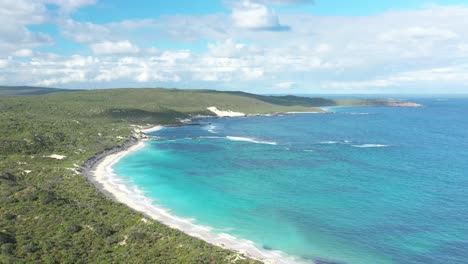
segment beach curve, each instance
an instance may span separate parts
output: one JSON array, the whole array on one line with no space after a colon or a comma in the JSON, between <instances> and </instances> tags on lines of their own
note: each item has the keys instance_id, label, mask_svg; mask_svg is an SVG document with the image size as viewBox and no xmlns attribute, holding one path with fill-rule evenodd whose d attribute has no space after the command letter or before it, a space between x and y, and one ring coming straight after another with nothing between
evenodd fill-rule
<instances>
[{"instance_id":1,"label":"beach curve","mask_svg":"<svg viewBox=\"0 0 468 264\"><path fill-rule=\"evenodd\" d=\"M215 233L211 227L195 224L193 219L189 219L178 217L170 213L168 209L155 205L152 200L144 195L144 192L121 178L115 173L112 167L122 158L145 147L150 139L146 134L160 130L164 126L156 126L146 129L136 129L131 138L122 145L112 149L101 152L86 161L82 167L82 171L86 178L101 192L113 200L124 204L147 217L160 222L165 225L183 232L193 237L196 237L216 246L243 254L248 257L254 259L259 260L265 263L278 264L303 263L296 258L277 250L270 250L258 248L252 241L238 238L226 233Z\"/></svg>"}]
</instances>

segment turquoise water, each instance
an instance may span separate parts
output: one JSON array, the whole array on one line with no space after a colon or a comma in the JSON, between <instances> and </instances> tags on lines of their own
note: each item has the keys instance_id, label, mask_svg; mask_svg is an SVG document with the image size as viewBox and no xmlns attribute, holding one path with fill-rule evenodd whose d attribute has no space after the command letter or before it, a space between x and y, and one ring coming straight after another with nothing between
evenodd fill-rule
<instances>
[{"instance_id":1,"label":"turquoise water","mask_svg":"<svg viewBox=\"0 0 468 264\"><path fill-rule=\"evenodd\" d=\"M415 101L428 106L421 108L398 108L376 107L335 108L336 114L299 114L295 115L201 120L202 126L190 126L164 129L153 134L164 139L151 142L146 148L127 156L114 166L117 174L136 185L159 205L168 208L178 216L196 219L196 223L213 227L215 232L223 232L254 241L260 248L280 250L312 263L468 263L468 104L468 99L452 99L446 100L420 99Z\"/></svg>"}]
</instances>

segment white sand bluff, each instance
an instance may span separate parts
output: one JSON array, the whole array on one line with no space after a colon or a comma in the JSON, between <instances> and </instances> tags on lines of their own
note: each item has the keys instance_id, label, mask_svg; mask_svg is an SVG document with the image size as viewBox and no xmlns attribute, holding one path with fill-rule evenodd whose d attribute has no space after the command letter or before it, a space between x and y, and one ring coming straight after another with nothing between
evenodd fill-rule
<instances>
[{"instance_id":1,"label":"white sand bluff","mask_svg":"<svg viewBox=\"0 0 468 264\"><path fill-rule=\"evenodd\" d=\"M228 110L226 111L218 110L217 107L213 106L212 107L208 107L207 109L214 113L219 117L236 117L245 116L247 115L241 112L235 112Z\"/></svg>"}]
</instances>

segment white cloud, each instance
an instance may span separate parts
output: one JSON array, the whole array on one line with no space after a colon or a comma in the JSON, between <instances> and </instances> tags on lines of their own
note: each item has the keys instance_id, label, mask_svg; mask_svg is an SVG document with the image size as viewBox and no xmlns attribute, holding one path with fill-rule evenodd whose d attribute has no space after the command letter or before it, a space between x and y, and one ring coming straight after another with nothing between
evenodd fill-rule
<instances>
[{"instance_id":1,"label":"white cloud","mask_svg":"<svg viewBox=\"0 0 468 264\"><path fill-rule=\"evenodd\" d=\"M412 71L403 72L378 78L378 79L357 81L325 82L322 86L327 88L350 89L358 88L358 89L370 87L372 88L385 87L393 87L413 85L418 84L423 86L432 85L453 84L464 85L468 85L468 65L456 65L458 66L449 67L435 68Z\"/></svg>"},{"instance_id":2,"label":"white cloud","mask_svg":"<svg viewBox=\"0 0 468 264\"><path fill-rule=\"evenodd\" d=\"M6 20L14 19L16 23L23 25L28 24L36 24L43 23L47 19L46 14L46 9L44 5L39 1L17 0L2 0L1 3L2 8L0 10L0 14L2 18L2 24Z\"/></svg>"},{"instance_id":3,"label":"white cloud","mask_svg":"<svg viewBox=\"0 0 468 264\"><path fill-rule=\"evenodd\" d=\"M76 55L72 55L69 59L65 59L63 62L63 65L68 68L73 67L77 67L75 66L81 67L85 67L93 65L99 63L100 61L98 58L90 56L84 57L85 56Z\"/></svg>"},{"instance_id":4,"label":"white cloud","mask_svg":"<svg viewBox=\"0 0 468 264\"><path fill-rule=\"evenodd\" d=\"M90 46L93 52L93 53L98 54L104 55L119 54L126 54L137 53L141 50L137 46L131 43L127 40L123 41L115 42L108 41L92 44Z\"/></svg>"},{"instance_id":5,"label":"white cloud","mask_svg":"<svg viewBox=\"0 0 468 264\"><path fill-rule=\"evenodd\" d=\"M365 92L365 88L383 90L398 87L414 91L417 87L440 86L458 86L466 84L467 69L464 65L468 56L468 19L468 6L429 6L415 11L395 11L369 16L354 17L340 16L335 17L293 13L282 13L280 22L277 14L266 5L275 4L295 4L303 1L246 0L235 3L231 14L190 15L168 16L148 19L117 21L105 24L79 22L65 18L61 19L60 32L71 40L89 45L94 56L53 56L36 51L29 57L19 59L13 56L18 50L29 49L52 42L49 37L28 31L27 23L44 23L48 17L40 5L34 7L18 6L14 17L23 23L11 29L0 24L0 50L13 57L7 61L4 56L0 76L4 76L6 83L22 82L79 87L83 84L92 84L99 87L142 85L160 83L182 87L195 87L245 89L256 89L260 92L267 92L272 89L292 87L306 87L304 92L355 91ZM165 51L157 41L174 44L184 49ZM155 48L146 48L149 43L155 43ZM282 24L290 26L290 30L274 31L287 28ZM198 49L207 42L206 50ZM16 21L10 17L6 21Z\"/></svg>"},{"instance_id":6,"label":"white cloud","mask_svg":"<svg viewBox=\"0 0 468 264\"><path fill-rule=\"evenodd\" d=\"M0 59L0 69L2 68L6 68L8 66L9 62L9 60L4 59Z\"/></svg>"},{"instance_id":7,"label":"white cloud","mask_svg":"<svg viewBox=\"0 0 468 264\"><path fill-rule=\"evenodd\" d=\"M284 30L288 28L281 25L279 21L278 15L272 10L265 5L260 3L254 2L248 0L244 0L233 8L232 13L232 18L234 23L237 27L244 28L252 29L277 30Z\"/></svg>"},{"instance_id":8,"label":"white cloud","mask_svg":"<svg viewBox=\"0 0 468 264\"><path fill-rule=\"evenodd\" d=\"M174 74L168 75L162 75L157 73L153 73L149 70L145 70L139 74L136 78L135 80L138 82L144 83L152 81L167 82L177 82L181 81L179 76Z\"/></svg>"},{"instance_id":9,"label":"white cloud","mask_svg":"<svg viewBox=\"0 0 468 264\"><path fill-rule=\"evenodd\" d=\"M458 66L446 67L442 67L427 69L404 72L390 78L390 79L396 83L403 83L407 82L418 83L437 82L442 83L459 82L463 84L468 85L468 65L456 65Z\"/></svg>"},{"instance_id":10,"label":"white cloud","mask_svg":"<svg viewBox=\"0 0 468 264\"><path fill-rule=\"evenodd\" d=\"M190 59L190 54L185 51L178 51L174 52L166 52L162 53L157 56L147 57L126 57L115 60L111 58L104 60L100 65L104 64L108 67L99 67L93 80L97 82L108 82L116 80L131 80L141 83L154 81L161 82L178 82L182 79L178 74L185 72L187 67L176 64L181 61L186 61Z\"/></svg>"},{"instance_id":11,"label":"white cloud","mask_svg":"<svg viewBox=\"0 0 468 264\"><path fill-rule=\"evenodd\" d=\"M33 51L30 49L21 49L14 52L14 54L15 56L20 57L31 57L33 55Z\"/></svg>"},{"instance_id":12,"label":"white cloud","mask_svg":"<svg viewBox=\"0 0 468 264\"><path fill-rule=\"evenodd\" d=\"M51 54L53 55L47 55L43 57L34 57L28 62L22 62L20 63L16 62L15 67L18 71L16 74L18 74L17 78L28 80L30 84L48 86L61 85L71 83L84 83L90 81L89 76L93 74L100 61L99 59L91 56L86 57L78 55L73 55L69 57L63 57ZM20 75L24 73L25 69L29 69L31 74Z\"/></svg>"},{"instance_id":13,"label":"white cloud","mask_svg":"<svg viewBox=\"0 0 468 264\"><path fill-rule=\"evenodd\" d=\"M296 82L280 82L275 85L275 86L279 88L288 89L293 87L297 85Z\"/></svg>"},{"instance_id":14,"label":"white cloud","mask_svg":"<svg viewBox=\"0 0 468 264\"><path fill-rule=\"evenodd\" d=\"M85 70L59 70L54 73L62 75L59 77L49 78L45 78L35 83L36 85L45 86L51 86L69 83L74 82L74 83L87 81L86 77L86 73L87 74Z\"/></svg>"},{"instance_id":15,"label":"white cloud","mask_svg":"<svg viewBox=\"0 0 468 264\"><path fill-rule=\"evenodd\" d=\"M110 29L105 26L92 23L88 22L78 22L71 19L67 19L62 25L62 34L71 39L77 42L82 43L94 43L103 41L107 40L111 37L112 33L111 33Z\"/></svg>"},{"instance_id":16,"label":"white cloud","mask_svg":"<svg viewBox=\"0 0 468 264\"><path fill-rule=\"evenodd\" d=\"M265 73L263 68L259 67L255 68L251 68L247 67L241 69L242 74L241 76L243 77L242 80L259 80L263 78Z\"/></svg>"},{"instance_id":17,"label":"white cloud","mask_svg":"<svg viewBox=\"0 0 468 264\"><path fill-rule=\"evenodd\" d=\"M322 86L326 88L343 89L368 88L366 87L388 87L396 84L390 80L381 79L377 79L375 80L353 81L345 81L339 82L331 81L325 82Z\"/></svg>"},{"instance_id":18,"label":"white cloud","mask_svg":"<svg viewBox=\"0 0 468 264\"><path fill-rule=\"evenodd\" d=\"M45 23L47 20L47 11L44 5L39 2L23 0L1 0L0 17L1 17L0 30L0 52L5 53L9 53L22 48L29 48L53 43L51 37L43 33L33 32L26 27L29 25Z\"/></svg>"},{"instance_id":19,"label":"white cloud","mask_svg":"<svg viewBox=\"0 0 468 264\"><path fill-rule=\"evenodd\" d=\"M215 57L239 57L251 55L257 55L262 54L262 50L259 49L253 46L248 45L240 43L236 43L231 39L226 39L225 41L208 44L209 49L211 54Z\"/></svg>"},{"instance_id":20,"label":"white cloud","mask_svg":"<svg viewBox=\"0 0 468 264\"><path fill-rule=\"evenodd\" d=\"M28 26L32 25L57 23L55 16L57 12L52 9L48 9L47 5L52 4L58 6L63 18L65 17L78 9L86 5L94 4L96 0L0 0L0 15L1 19L0 28L0 52L11 53L21 49L29 49L40 46L54 44L52 37L44 33L35 30L31 30Z\"/></svg>"},{"instance_id":21,"label":"white cloud","mask_svg":"<svg viewBox=\"0 0 468 264\"><path fill-rule=\"evenodd\" d=\"M457 34L449 30L445 30L432 27L431 28L427 27L421 27L415 26L417 27L412 27L395 30L388 31L380 34L379 38L384 41L395 42L406 42L408 41L428 39L433 40L444 40L456 37Z\"/></svg>"}]
</instances>

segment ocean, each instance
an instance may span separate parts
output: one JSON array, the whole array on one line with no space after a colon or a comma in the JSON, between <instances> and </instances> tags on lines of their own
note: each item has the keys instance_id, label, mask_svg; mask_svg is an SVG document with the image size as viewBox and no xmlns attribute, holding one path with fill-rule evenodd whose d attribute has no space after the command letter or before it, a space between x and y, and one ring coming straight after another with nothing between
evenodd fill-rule
<instances>
[{"instance_id":1,"label":"ocean","mask_svg":"<svg viewBox=\"0 0 468 264\"><path fill-rule=\"evenodd\" d=\"M190 219L195 223L212 228L212 232L223 233L251 241L259 248L266 250L279 250L305 263L412 263L416 264L445 263L468 263L468 99L458 98L413 98L412 101L426 105L418 108L364 107L345 107L331 108L332 114L303 114L195 120L199 125L166 128L151 134L161 139L150 141L146 147L125 157L113 166L116 173L128 184L134 185L157 205L169 209L172 214Z\"/></svg>"}]
</instances>

